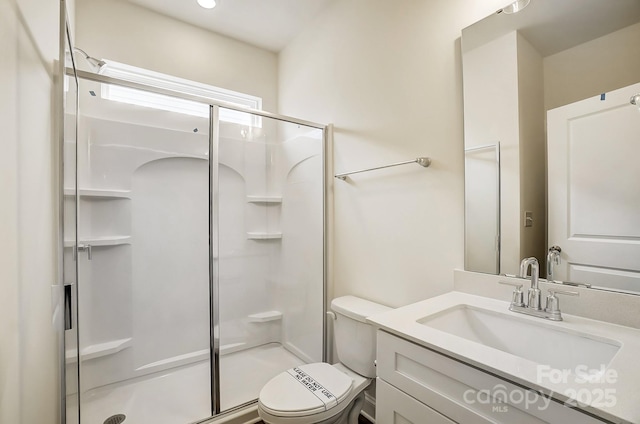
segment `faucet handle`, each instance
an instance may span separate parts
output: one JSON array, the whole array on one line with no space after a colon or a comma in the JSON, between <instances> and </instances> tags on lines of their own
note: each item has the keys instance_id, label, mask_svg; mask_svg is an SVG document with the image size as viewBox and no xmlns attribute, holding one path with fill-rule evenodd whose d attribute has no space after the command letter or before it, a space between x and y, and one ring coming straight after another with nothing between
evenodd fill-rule
<instances>
[{"instance_id":1,"label":"faucet handle","mask_svg":"<svg viewBox=\"0 0 640 424\"><path fill-rule=\"evenodd\" d=\"M548 291L552 297L553 296L556 294L568 295L575 296L579 296L579 292L576 291L564 290L553 288L548 289Z\"/></svg>"},{"instance_id":2,"label":"faucet handle","mask_svg":"<svg viewBox=\"0 0 640 424\"><path fill-rule=\"evenodd\" d=\"M512 300L511 305L515 306L524 307L524 298L522 290L523 285L522 283L518 283L506 281L499 281L499 284L514 286L515 288L512 294Z\"/></svg>"},{"instance_id":3,"label":"faucet handle","mask_svg":"<svg viewBox=\"0 0 640 424\"><path fill-rule=\"evenodd\" d=\"M559 300L556 296L556 294L568 295L575 296L579 296L579 292L575 291L563 290L553 288L548 290L549 294L546 299L546 303L545 312L551 315L550 319L558 321L562 320L561 314L559 306Z\"/></svg>"}]
</instances>

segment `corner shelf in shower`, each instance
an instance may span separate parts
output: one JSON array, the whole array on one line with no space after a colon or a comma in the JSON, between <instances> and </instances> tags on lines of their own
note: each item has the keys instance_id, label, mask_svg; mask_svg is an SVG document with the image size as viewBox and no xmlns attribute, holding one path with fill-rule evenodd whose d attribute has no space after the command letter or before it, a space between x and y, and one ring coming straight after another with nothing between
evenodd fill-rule
<instances>
[{"instance_id":1,"label":"corner shelf in shower","mask_svg":"<svg viewBox=\"0 0 640 424\"><path fill-rule=\"evenodd\" d=\"M247 196L247 202L252 203L278 204L282 203L282 196Z\"/></svg>"},{"instance_id":2,"label":"corner shelf in shower","mask_svg":"<svg viewBox=\"0 0 640 424\"><path fill-rule=\"evenodd\" d=\"M282 237L282 233L280 232L247 232L247 238L249 239L256 240L260 240L281 239Z\"/></svg>"},{"instance_id":3,"label":"corner shelf in shower","mask_svg":"<svg viewBox=\"0 0 640 424\"><path fill-rule=\"evenodd\" d=\"M83 237L78 240L78 243L83 244L88 244L93 247L108 246L115 246L120 245L131 244L131 236L121 235L123 236L115 236L93 237L85 238ZM64 240L64 247L71 247L75 244L75 240Z\"/></svg>"},{"instance_id":4,"label":"corner shelf in shower","mask_svg":"<svg viewBox=\"0 0 640 424\"><path fill-rule=\"evenodd\" d=\"M89 360L117 353L131 346L132 346L132 338L126 338L106 342L88 346L81 350L80 357L81 361ZM77 349L71 349L66 351L65 358L67 363L72 363L77 362Z\"/></svg>"},{"instance_id":5,"label":"corner shelf in shower","mask_svg":"<svg viewBox=\"0 0 640 424\"><path fill-rule=\"evenodd\" d=\"M131 194L130 190L102 189L95 189L79 188L78 191L80 197L96 198L111 199L130 199ZM71 188L64 188L64 196L70 197L75 195L75 189Z\"/></svg>"},{"instance_id":6,"label":"corner shelf in shower","mask_svg":"<svg viewBox=\"0 0 640 424\"><path fill-rule=\"evenodd\" d=\"M262 323L266 322L282 320L283 315L282 312L275 310L268 311L249 315L248 316L248 321L255 323Z\"/></svg>"}]
</instances>

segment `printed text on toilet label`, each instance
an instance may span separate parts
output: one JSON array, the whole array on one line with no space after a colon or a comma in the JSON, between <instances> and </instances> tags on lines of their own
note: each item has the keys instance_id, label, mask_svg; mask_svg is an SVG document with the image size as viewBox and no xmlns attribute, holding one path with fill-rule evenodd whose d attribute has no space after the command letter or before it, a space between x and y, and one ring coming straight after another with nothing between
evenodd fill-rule
<instances>
[{"instance_id":1,"label":"printed text on toilet label","mask_svg":"<svg viewBox=\"0 0 640 424\"><path fill-rule=\"evenodd\" d=\"M326 405L329 403L336 403L334 395L330 391L325 388L312 377L307 374L298 368L293 368L287 371L291 375L309 390L313 393Z\"/></svg>"}]
</instances>

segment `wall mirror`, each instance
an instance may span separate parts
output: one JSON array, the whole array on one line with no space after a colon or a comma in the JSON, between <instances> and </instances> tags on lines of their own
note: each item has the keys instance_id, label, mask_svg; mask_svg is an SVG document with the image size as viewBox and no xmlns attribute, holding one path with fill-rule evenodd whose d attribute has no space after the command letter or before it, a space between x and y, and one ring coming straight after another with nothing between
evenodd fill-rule
<instances>
[{"instance_id":1,"label":"wall mirror","mask_svg":"<svg viewBox=\"0 0 640 424\"><path fill-rule=\"evenodd\" d=\"M640 0L520 0L462 30L465 155L465 270L495 274L518 275L520 260L534 255L540 263L540 276L559 282L640 294L640 171L637 162L640 152L640 108L631 100L640 90L640 56L637 49L640 36Z\"/></svg>"}]
</instances>

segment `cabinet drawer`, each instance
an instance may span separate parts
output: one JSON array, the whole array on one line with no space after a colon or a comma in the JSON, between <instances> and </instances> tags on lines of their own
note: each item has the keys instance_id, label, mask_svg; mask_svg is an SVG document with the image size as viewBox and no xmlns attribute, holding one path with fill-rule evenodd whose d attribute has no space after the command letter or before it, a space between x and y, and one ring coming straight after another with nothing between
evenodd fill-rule
<instances>
[{"instance_id":1,"label":"cabinet drawer","mask_svg":"<svg viewBox=\"0 0 640 424\"><path fill-rule=\"evenodd\" d=\"M541 396L532 390L528 390L413 343L379 330L377 348L377 373L380 378L451 419L462 424L503 423L536 424L534 423L593 424L603 422L588 415Z\"/></svg>"},{"instance_id":2,"label":"cabinet drawer","mask_svg":"<svg viewBox=\"0 0 640 424\"><path fill-rule=\"evenodd\" d=\"M455 424L455 423L427 406L378 378L376 382L376 422L382 424Z\"/></svg>"}]
</instances>

